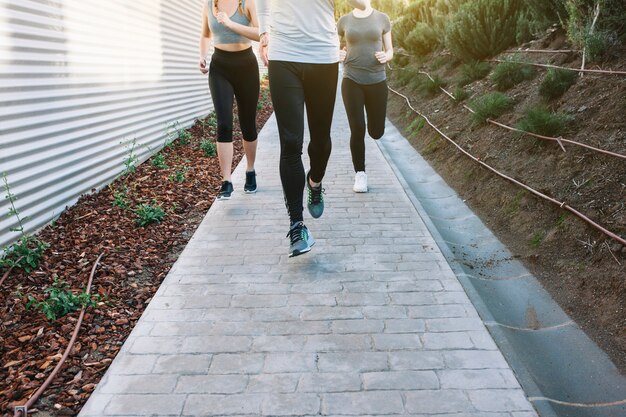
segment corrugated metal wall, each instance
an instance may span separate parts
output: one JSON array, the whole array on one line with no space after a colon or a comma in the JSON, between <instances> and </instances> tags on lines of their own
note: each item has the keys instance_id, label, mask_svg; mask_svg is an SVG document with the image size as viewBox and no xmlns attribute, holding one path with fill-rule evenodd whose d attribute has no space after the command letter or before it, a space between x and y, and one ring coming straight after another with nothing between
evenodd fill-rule
<instances>
[{"instance_id":1,"label":"corrugated metal wall","mask_svg":"<svg viewBox=\"0 0 626 417\"><path fill-rule=\"evenodd\" d=\"M122 170L126 150L122 141L135 139L143 146L137 151L142 161L162 146L166 125L177 120L184 126L212 110L206 80L197 69L198 46L202 0L0 0L0 172L7 172L12 190L18 197L18 208L23 216L29 216L28 231L35 231L59 214L82 194L107 183ZM7 230L15 225L15 219L7 217L9 201L0 198L0 247L18 237Z\"/></svg>"}]
</instances>

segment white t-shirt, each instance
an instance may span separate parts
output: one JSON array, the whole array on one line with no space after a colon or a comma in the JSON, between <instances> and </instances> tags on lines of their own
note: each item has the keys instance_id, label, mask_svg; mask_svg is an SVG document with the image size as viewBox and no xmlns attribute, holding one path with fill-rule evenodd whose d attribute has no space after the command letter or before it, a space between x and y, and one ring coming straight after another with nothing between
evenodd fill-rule
<instances>
[{"instance_id":1,"label":"white t-shirt","mask_svg":"<svg viewBox=\"0 0 626 417\"><path fill-rule=\"evenodd\" d=\"M270 36L269 55L269 60L322 64L335 63L339 61L339 43L334 16L334 0L257 0L257 8L259 24L259 33L269 32Z\"/></svg>"}]
</instances>

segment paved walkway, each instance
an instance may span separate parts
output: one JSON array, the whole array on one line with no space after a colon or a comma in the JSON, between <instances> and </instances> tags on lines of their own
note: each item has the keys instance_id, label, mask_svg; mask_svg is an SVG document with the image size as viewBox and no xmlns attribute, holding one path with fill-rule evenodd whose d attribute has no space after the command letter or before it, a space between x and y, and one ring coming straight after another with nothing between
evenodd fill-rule
<instances>
[{"instance_id":1,"label":"paved walkway","mask_svg":"<svg viewBox=\"0 0 626 417\"><path fill-rule=\"evenodd\" d=\"M353 175L348 144L349 134L342 103L338 100L333 131L333 150L325 182L327 207L322 219L304 218L317 242L310 254L288 259L287 221L278 174L278 139L274 117L261 132L257 168L260 191L255 195L243 195L244 172L240 165L234 175L236 193L232 200L214 204L82 412L80 416L314 416L373 416L536 417L522 389L378 148L371 140L367 144L367 167L370 179L370 194L352 194ZM387 134L399 134L391 125Z\"/></svg>"}]
</instances>

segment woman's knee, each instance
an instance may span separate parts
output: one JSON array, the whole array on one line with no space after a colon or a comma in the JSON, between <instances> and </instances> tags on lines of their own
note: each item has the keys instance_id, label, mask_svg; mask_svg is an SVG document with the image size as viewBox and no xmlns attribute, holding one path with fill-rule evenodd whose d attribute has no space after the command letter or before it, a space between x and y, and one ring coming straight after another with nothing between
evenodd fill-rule
<instances>
[{"instance_id":1,"label":"woman's knee","mask_svg":"<svg viewBox=\"0 0 626 417\"><path fill-rule=\"evenodd\" d=\"M368 127L368 133L370 137L376 140L380 139L383 136L385 132L385 127L383 126L381 127Z\"/></svg>"},{"instance_id":2,"label":"woman's knee","mask_svg":"<svg viewBox=\"0 0 626 417\"><path fill-rule=\"evenodd\" d=\"M217 133L217 142L222 143L229 143L233 141L233 131L232 127L227 124L218 124Z\"/></svg>"}]
</instances>

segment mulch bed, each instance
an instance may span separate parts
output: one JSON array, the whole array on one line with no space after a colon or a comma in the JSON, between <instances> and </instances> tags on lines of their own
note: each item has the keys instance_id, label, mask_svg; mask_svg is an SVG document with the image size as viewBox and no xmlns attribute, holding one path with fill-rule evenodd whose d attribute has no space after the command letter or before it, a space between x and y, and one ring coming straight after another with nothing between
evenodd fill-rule
<instances>
[{"instance_id":1,"label":"mulch bed","mask_svg":"<svg viewBox=\"0 0 626 417\"><path fill-rule=\"evenodd\" d=\"M39 233L38 237L49 244L38 269L29 274L14 270L3 285L0 296L0 411L6 416L13 415L13 406L24 403L40 386L57 363L67 345L75 326L78 311L51 322L37 309L26 309L27 294L43 301L45 289L56 279L67 282L75 292L84 290L92 267L99 254L105 253L95 276L92 293L100 295L97 306L87 310L79 337L63 369L35 406L47 415L77 415L114 358L164 278L212 204L222 183L217 157L207 157L199 147L203 140L216 138L215 125L208 116L188 129L192 136L188 145L174 144L161 150L168 168L157 169L148 161L136 167L135 172L118 179L110 186L81 197L79 201ZM133 209L140 203L159 203L167 213L162 223L138 227ZM264 79L257 119L259 131L272 113L268 85ZM234 167L243 155L240 130L236 121L234 135ZM124 193L129 208L114 207L115 193ZM176 171L184 172L184 182L176 181Z\"/></svg>"}]
</instances>

